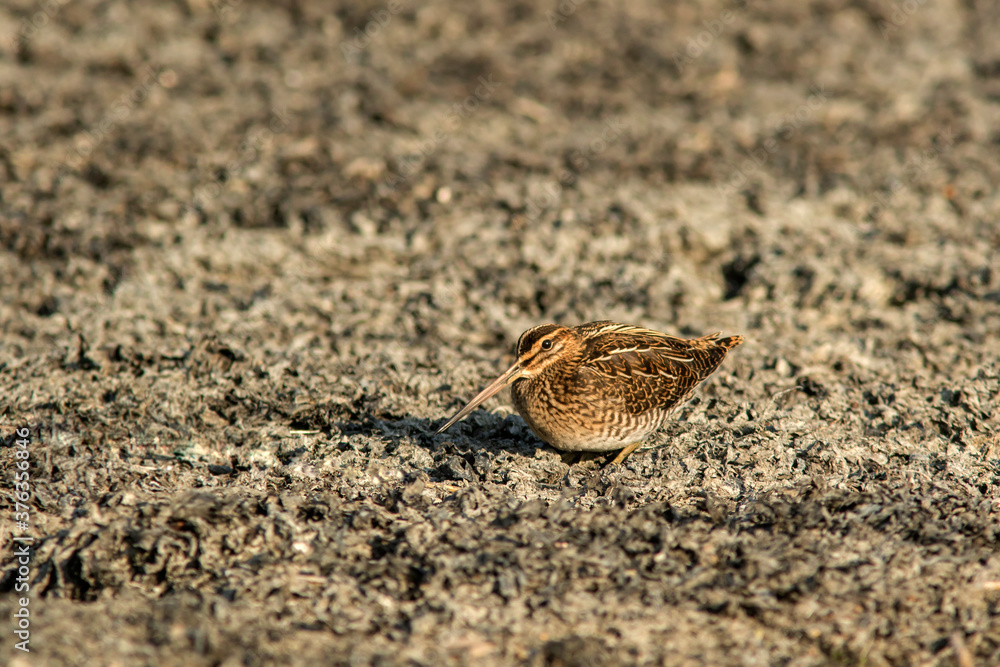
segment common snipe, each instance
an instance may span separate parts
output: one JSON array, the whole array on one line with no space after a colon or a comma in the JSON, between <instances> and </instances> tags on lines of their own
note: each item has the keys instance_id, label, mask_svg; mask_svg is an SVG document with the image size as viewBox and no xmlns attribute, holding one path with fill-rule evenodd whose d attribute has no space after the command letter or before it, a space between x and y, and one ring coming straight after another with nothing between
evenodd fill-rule
<instances>
[{"instance_id":1,"label":"common snipe","mask_svg":"<svg viewBox=\"0 0 1000 667\"><path fill-rule=\"evenodd\" d=\"M612 463L620 463L665 422L671 410L687 399L697 385L718 368L730 350L744 342L740 335L719 339L717 333L689 340L639 327L604 320L569 328L553 324L539 325L521 334L516 347L516 362L441 427L439 434L472 412L475 408L509 384L516 409L538 438L558 449L570 451L606 451L622 449Z\"/></svg>"}]
</instances>

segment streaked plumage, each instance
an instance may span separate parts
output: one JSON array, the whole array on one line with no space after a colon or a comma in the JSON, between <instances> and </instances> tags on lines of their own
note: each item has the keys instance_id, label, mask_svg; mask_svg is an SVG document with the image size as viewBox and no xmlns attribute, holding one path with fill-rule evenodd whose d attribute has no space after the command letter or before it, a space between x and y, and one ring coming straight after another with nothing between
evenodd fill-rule
<instances>
[{"instance_id":1,"label":"streaked plumage","mask_svg":"<svg viewBox=\"0 0 1000 667\"><path fill-rule=\"evenodd\" d=\"M441 433L509 383L516 410L539 438L559 449L570 451L621 451L613 462L620 463L644 440L663 425L672 409L687 399L696 386L718 368L729 350L743 343L742 335L719 339L717 333L689 340L639 327L600 320L570 328L553 324L538 325L522 334L516 346L517 361L437 431Z\"/></svg>"}]
</instances>

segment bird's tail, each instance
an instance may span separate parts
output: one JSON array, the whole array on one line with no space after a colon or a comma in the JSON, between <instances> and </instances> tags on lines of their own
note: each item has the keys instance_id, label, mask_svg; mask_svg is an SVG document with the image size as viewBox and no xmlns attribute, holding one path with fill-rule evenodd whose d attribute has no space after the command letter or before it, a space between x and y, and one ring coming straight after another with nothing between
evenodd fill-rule
<instances>
[{"instance_id":1,"label":"bird's tail","mask_svg":"<svg viewBox=\"0 0 1000 667\"><path fill-rule=\"evenodd\" d=\"M736 335L716 340L716 345L729 350L738 346L744 342L744 337L741 335Z\"/></svg>"}]
</instances>

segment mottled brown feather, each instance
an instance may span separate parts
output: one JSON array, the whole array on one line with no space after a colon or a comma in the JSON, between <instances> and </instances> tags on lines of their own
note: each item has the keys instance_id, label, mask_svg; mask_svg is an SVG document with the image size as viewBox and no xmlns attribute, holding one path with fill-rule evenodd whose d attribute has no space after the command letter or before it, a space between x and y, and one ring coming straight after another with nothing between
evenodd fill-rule
<instances>
[{"instance_id":1,"label":"mottled brown feather","mask_svg":"<svg viewBox=\"0 0 1000 667\"><path fill-rule=\"evenodd\" d=\"M577 373L583 376L596 375L611 381L605 384L604 391L611 391L619 397L622 408L630 414L640 414L647 411L667 409L682 402L700 382L713 373L725 358L728 350L742 342L742 337L730 337L716 342L717 333L694 339L685 339L642 328L608 322L597 322L575 328L583 336L586 347L584 358Z\"/></svg>"},{"instance_id":2,"label":"mottled brown feather","mask_svg":"<svg viewBox=\"0 0 1000 667\"><path fill-rule=\"evenodd\" d=\"M523 333L516 346L518 362L440 429L445 429L499 389L503 383L510 383L515 407L537 436L558 448L573 451L604 451L622 448L621 460L635 445L662 425L671 411L688 397L696 386L716 370L730 350L743 342L742 335L718 339L718 333L692 339L685 339L640 327L607 321L597 321L571 328L550 324L537 326Z\"/></svg>"}]
</instances>

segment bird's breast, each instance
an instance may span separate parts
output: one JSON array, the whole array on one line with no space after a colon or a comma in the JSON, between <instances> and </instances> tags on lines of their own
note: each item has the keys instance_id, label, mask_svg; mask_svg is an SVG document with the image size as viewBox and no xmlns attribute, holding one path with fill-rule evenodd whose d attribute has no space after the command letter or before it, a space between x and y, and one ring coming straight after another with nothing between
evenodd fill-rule
<instances>
[{"instance_id":1,"label":"bird's breast","mask_svg":"<svg viewBox=\"0 0 1000 667\"><path fill-rule=\"evenodd\" d=\"M568 451L608 451L621 448L646 437L656 430L662 423L661 415L652 413L641 415L630 414L624 407L619 397L611 392L603 392L600 388L574 382L569 379L543 381L535 379L518 380L510 387L515 408L531 429L540 439L557 448Z\"/></svg>"}]
</instances>

